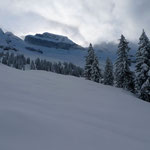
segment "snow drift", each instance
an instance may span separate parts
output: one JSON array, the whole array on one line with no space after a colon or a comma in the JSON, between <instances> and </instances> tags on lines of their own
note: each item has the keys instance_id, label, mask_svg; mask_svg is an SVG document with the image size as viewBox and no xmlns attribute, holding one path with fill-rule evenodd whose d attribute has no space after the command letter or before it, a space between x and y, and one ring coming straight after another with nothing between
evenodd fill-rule
<instances>
[{"instance_id":1,"label":"snow drift","mask_svg":"<svg viewBox=\"0 0 150 150\"><path fill-rule=\"evenodd\" d=\"M119 89L99 84L79 78L60 75L53 73L41 71L25 71L17 70L0 64L0 149L3 150L76 150L143 150L150 150L150 121L149 117L150 111L150 104L136 98L132 95Z\"/></svg>"}]
</instances>

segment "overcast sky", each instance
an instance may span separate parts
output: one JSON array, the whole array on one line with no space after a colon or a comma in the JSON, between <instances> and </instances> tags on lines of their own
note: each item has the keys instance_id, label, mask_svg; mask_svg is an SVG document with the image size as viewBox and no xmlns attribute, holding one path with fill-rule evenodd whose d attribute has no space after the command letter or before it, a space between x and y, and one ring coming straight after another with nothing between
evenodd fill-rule
<instances>
[{"instance_id":1,"label":"overcast sky","mask_svg":"<svg viewBox=\"0 0 150 150\"><path fill-rule=\"evenodd\" d=\"M90 42L94 43L98 43L104 41L116 41L120 36L120 34L124 34L128 40L137 40L141 34L143 27L146 31L146 33L150 35L150 0L0 0L0 27L6 31L11 31L17 35L22 36L22 35L39 33L46 32L50 32L58 34L62 34L67 36L76 42L82 45L85 45Z\"/></svg>"}]
</instances>

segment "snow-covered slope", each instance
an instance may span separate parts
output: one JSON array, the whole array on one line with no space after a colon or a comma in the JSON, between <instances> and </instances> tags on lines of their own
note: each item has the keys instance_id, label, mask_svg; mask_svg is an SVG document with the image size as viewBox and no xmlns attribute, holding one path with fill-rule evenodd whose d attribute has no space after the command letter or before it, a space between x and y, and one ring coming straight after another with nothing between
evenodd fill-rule
<instances>
[{"instance_id":1,"label":"snow-covered slope","mask_svg":"<svg viewBox=\"0 0 150 150\"><path fill-rule=\"evenodd\" d=\"M17 51L21 50L19 49L24 47L22 46L25 46L25 44L23 40L13 34L14 33L8 32L4 33L1 28L0 31L0 46L3 46L5 49L7 47L8 49L8 47L13 50L13 48L16 48Z\"/></svg>"},{"instance_id":2,"label":"snow-covered slope","mask_svg":"<svg viewBox=\"0 0 150 150\"><path fill-rule=\"evenodd\" d=\"M10 68L6 66L0 65L0 149L3 150L68 150L126 150L150 150L150 121L149 117L150 111L150 104L136 98L123 90L99 84L82 79L69 76L65 76L43 71L23 71Z\"/></svg>"}]
</instances>

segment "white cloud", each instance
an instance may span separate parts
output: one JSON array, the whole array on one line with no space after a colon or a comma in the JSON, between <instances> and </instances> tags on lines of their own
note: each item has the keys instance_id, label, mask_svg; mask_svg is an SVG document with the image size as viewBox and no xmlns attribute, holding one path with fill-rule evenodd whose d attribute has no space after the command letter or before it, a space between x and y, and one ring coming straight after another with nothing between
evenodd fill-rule
<instances>
[{"instance_id":1,"label":"white cloud","mask_svg":"<svg viewBox=\"0 0 150 150\"><path fill-rule=\"evenodd\" d=\"M23 34L27 34L30 32L34 33L39 32L43 32L47 31L59 34L63 34L68 36L72 39L81 44L87 43L91 42L94 43L102 41L116 41L122 33L130 40L136 40L141 33L141 29L145 28L147 32L150 30L148 23L150 19L149 15L150 11L149 7L150 5L149 0L86 0L25 0L0 0L0 18L1 26L6 29L10 30L19 35Z\"/></svg>"}]
</instances>

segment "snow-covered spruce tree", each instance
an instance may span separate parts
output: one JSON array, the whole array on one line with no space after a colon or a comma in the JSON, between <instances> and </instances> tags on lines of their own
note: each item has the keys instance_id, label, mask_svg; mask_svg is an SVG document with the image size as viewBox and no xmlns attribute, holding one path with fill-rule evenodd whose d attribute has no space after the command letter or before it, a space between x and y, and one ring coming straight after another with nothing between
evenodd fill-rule
<instances>
[{"instance_id":1,"label":"snow-covered spruce tree","mask_svg":"<svg viewBox=\"0 0 150 150\"><path fill-rule=\"evenodd\" d=\"M150 81L150 42L144 30L143 31L143 32L140 38L139 39L139 47L136 54L136 90L137 94L139 97L140 98L147 101L150 101L150 83L149 85Z\"/></svg>"},{"instance_id":2,"label":"snow-covered spruce tree","mask_svg":"<svg viewBox=\"0 0 150 150\"><path fill-rule=\"evenodd\" d=\"M34 62L35 61L31 61L30 68L31 70L35 70L36 68Z\"/></svg>"},{"instance_id":3,"label":"snow-covered spruce tree","mask_svg":"<svg viewBox=\"0 0 150 150\"><path fill-rule=\"evenodd\" d=\"M11 53L11 54L8 59L8 66L12 66L12 65L14 61L14 57L15 59L14 53Z\"/></svg>"},{"instance_id":4,"label":"snow-covered spruce tree","mask_svg":"<svg viewBox=\"0 0 150 150\"><path fill-rule=\"evenodd\" d=\"M9 55L9 52L7 52L6 54L5 52L5 56L8 62Z\"/></svg>"},{"instance_id":5,"label":"snow-covered spruce tree","mask_svg":"<svg viewBox=\"0 0 150 150\"><path fill-rule=\"evenodd\" d=\"M128 43L127 41L123 35L121 35L120 44L119 42L117 53L117 59L115 65L115 77L116 85L117 87L126 89L132 91L134 90L134 83L132 75L134 74L130 71L130 69L131 61L129 57L129 53L128 55L130 48L128 47Z\"/></svg>"},{"instance_id":6,"label":"snow-covered spruce tree","mask_svg":"<svg viewBox=\"0 0 150 150\"><path fill-rule=\"evenodd\" d=\"M52 62L49 62L48 60L48 71L52 71Z\"/></svg>"},{"instance_id":7,"label":"snow-covered spruce tree","mask_svg":"<svg viewBox=\"0 0 150 150\"><path fill-rule=\"evenodd\" d=\"M150 70L149 72L149 76L142 86L141 89L140 94L141 92L141 97L142 99L147 101L150 102Z\"/></svg>"},{"instance_id":8,"label":"snow-covered spruce tree","mask_svg":"<svg viewBox=\"0 0 150 150\"><path fill-rule=\"evenodd\" d=\"M85 59L86 63L85 61L84 75L85 79L90 80L92 80L92 66L94 61L95 53L94 55L94 50L92 46L92 44L90 44L88 51L88 55L86 57L86 61Z\"/></svg>"},{"instance_id":9,"label":"snow-covered spruce tree","mask_svg":"<svg viewBox=\"0 0 150 150\"><path fill-rule=\"evenodd\" d=\"M6 65L9 63L6 61L8 61L6 56L5 55L2 59L2 63Z\"/></svg>"},{"instance_id":10,"label":"snow-covered spruce tree","mask_svg":"<svg viewBox=\"0 0 150 150\"><path fill-rule=\"evenodd\" d=\"M30 59L29 56L26 60L26 64L30 64Z\"/></svg>"},{"instance_id":11,"label":"snow-covered spruce tree","mask_svg":"<svg viewBox=\"0 0 150 150\"><path fill-rule=\"evenodd\" d=\"M107 85L113 85L114 84L114 80L113 69L113 65L110 59L108 58L107 58L105 67L104 76L104 84Z\"/></svg>"},{"instance_id":12,"label":"snow-covered spruce tree","mask_svg":"<svg viewBox=\"0 0 150 150\"><path fill-rule=\"evenodd\" d=\"M91 78L91 80L98 83L102 83L102 77L101 70L99 66L99 62L97 57L95 55L94 60L94 61L92 65Z\"/></svg>"},{"instance_id":13,"label":"snow-covered spruce tree","mask_svg":"<svg viewBox=\"0 0 150 150\"><path fill-rule=\"evenodd\" d=\"M4 55L4 52L0 52L0 62L2 62L2 59Z\"/></svg>"},{"instance_id":14,"label":"snow-covered spruce tree","mask_svg":"<svg viewBox=\"0 0 150 150\"><path fill-rule=\"evenodd\" d=\"M36 68L37 70L41 70L41 61L38 57L35 61Z\"/></svg>"}]
</instances>

